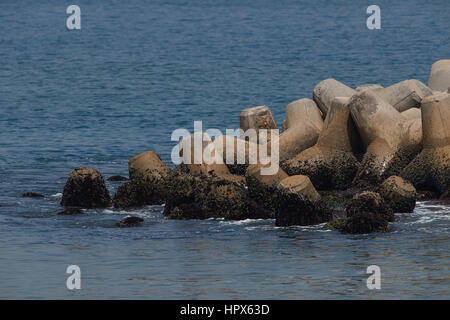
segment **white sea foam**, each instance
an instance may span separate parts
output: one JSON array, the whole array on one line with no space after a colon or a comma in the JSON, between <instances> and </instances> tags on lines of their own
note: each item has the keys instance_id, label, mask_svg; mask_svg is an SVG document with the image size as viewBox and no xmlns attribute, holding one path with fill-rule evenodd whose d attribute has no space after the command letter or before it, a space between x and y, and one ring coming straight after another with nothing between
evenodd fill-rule
<instances>
[{"instance_id":1,"label":"white sea foam","mask_svg":"<svg viewBox=\"0 0 450 320\"><path fill-rule=\"evenodd\" d=\"M220 221L220 223L221 223L229 225L245 225L263 222L270 221L272 220L264 219L247 219L243 220L236 220L229 221L231 220L224 221Z\"/></svg>"}]
</instances>

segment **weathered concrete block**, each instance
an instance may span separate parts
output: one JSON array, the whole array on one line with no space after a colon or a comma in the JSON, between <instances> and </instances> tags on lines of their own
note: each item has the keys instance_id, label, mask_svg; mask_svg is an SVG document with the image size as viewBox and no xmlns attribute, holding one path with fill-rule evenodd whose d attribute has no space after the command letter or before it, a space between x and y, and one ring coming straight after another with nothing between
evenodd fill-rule
<instances>
[{"instance_id":1,"label":"weathered concrete block","mask_svg":"<svg viewBox=\"0 0 450 320\"><path fill-rule=\"evenodd\" d=\"M405 111L401 112L401 114L405 119L412 120L417 119L421 119L421 109L417 108L411 108Z\"/></svg>"},{"instance_id":2,"label":"weathered concrete block","mask_svg":"<svg viewBox=\"0 0 450 320\"><path fill-rule=\"evenodd\" d=\"M366 146L366 152L362 161L361 166L355 178L355 183L361 183L378 184L388 177L399 173L413 158L421 149L422 134L421 119L408 120L403 117L399 112L383 99L371 90L365 90L353 96L350 101L349 106L351 113L361 137Z\"/></svg>"},{"instance_id":3,"label":"weathered concrete block","mask_svg":"<svg viewBox=\"0 0 450 320\"><path fill-rule=\"evenodd\" d=\"M428 83L429 87L433 90L440 91L446 91L450 86L450 59L445 60L439 60L433 64L431 70Z\"/></svg>"},{"instance_id":4,"label":"weathered concrete block","mask_svg":"<svg viewBox=\"0 0 450 320\"><path fill-rule=\"evenodd\" d=\"M221 176L231 174L223 160L223 155L215 151L215 146L211 138L207 133L199 131L182 138L179 144L179 151L183 168L185 168L189 173L197 175L213 175Z\"/></svg>"},{"instance_id":5,"label":"weathered concrete block","mask_svg":"<svg viewBox=\"0 0 450 320\"><path fill-rule=\"evenodd\" d=\"M286 119L284 123L283 132L288 129L297 125L304 125L305 122L308 122L314 125L320 132L323 127L323 121L322 114L320 110L314 101L310 99L300 99L290 103L286 108Z\"/></svg>"},{"instance_id":6,"label":"weathered concrete block","mask_svg":"<svg viewBox=\"0 0 450 320\"><path fill-rule=\"evenodd\" d=\"M382 85L378 84L364 84L366 85L361 85L356 88L355 90L359 92L365 90L371 90L375 91L385 88Z\"/></svg>"},{"instance_id":7,"label":"weathered concrete block","mask_svg":"<svg viewBox=\"0 0 450 320\"><path fill-rule=\"evenodd\" d=\"M308 177L303 175L297 175L283 179L279 184L277 189L275 201L276 203L276 225L279 226L304 225L312 225L330 221L332 217L330 210L321 210L320 205L316 205L320 200L320 196L315 189Z\"/></svg>"},{"instance_id":8,"label":"weathered concrete block","mask_svg":"<svg viewBox=\"0 0 450 320\"><path fill-rule=\"evenodd\" d=\"M379 189L380 194L391 208L395 212L400 213L413 212L416 202L417 194L416 190L413 185L398 176L391 176L382 183Z\"/></svg>"},{"instance_id":9,"label":"weathered concrete block","mask_svg":"<svg viewBox=\"0 0 450 320\"><path fill-rule=\"evenodd\" d=\"M350 123L352 122L348 105L350 99L339 97L334 99L325 121L325 127L321 133L316 144L312 147L305 150L293 158L282 163L282 167L289 175L304 174L311 178L314 185L320 190L324 190L345 189L351 186L353 180L359 167L359 162L352 153Z\"/></svg>"},{"instance_id":10,"label":"weathered concrete block","mask_svg":"<svg viewBox=\"0 0 450 320\"><path fill-rule=\"evenodd\" d=\"M356 91L342 83L332 78L321 81L319 84L317 84L313 91L313 98L322 112L323 116L326 116L333 100L337 97L350 97L357 92Z\"/></svg>"},{"instance_id":11,"label":"weathered concrete block","mask_svg":"<svg viewBox=\"0 0 450 320\"><path fill-rule=\"evenodd\" d=\"M419 108L422 100L425 97L432 94L432 90L420 81L413 79L409 80L406 80L393 85L383 89L377 90L376 93L400 112L402 112L411 108Z\"/></svg>"},{"instance_id":12,"label":"weathered concrete block","mask_svg":"<svg viewBox=\"0 0 450 320\"><path fill-rule=\"evenodd\" d=\"M423 145L423 149L419 155L402 171L401 176L412 183L419 190L433 191L440 195L447 191L450 186L450 94L442 92L425 98L422 102Z\"/></svg>"},{"instance_id":13,"label":"weathered concrete block","mask_svg":"<svg viewBox=\"0 0 450 320\"><path fill-rule=\"evenodd\" d=\"M240 128L244 131L250 129L254 129L258 132L259 129L278 129L270 110L267 106L256 106L258 107L247 108L242 111L240 117Z\"/></svg>"},{"instance_id":14,"label":"weathered concrete block","mask_svg":"<svg viewBox=\"0 0 450 320\"><path fill-rule=\"evenodd\" d=\"M165 176L169 171L170 173L170 168L161 160L157 153L152 151L148 151L141 154L135 156L129 160L129 173L130 179L152 178L157 180Z\"/></svg>"},{"instance_id":15,"label":"weathered concrete block","mask_svg":"<svg viewBox=\"0 0 450 320\"><path fill-rule=\"evenodd\" d=\"M296 193L304 196L312 202L316 202L316 201L320 200L320 196L308 176L302 175L297 175L293 176L290 176L281 180L277 187L280 189L284 189L290 192Z\"/></svg>"}]
</instances>

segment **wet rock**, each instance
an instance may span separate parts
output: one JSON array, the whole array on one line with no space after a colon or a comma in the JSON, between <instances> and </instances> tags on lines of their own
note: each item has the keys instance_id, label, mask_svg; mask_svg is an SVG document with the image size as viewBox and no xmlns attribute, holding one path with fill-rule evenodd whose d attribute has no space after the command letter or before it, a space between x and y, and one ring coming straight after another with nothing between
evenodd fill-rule
<instances>
[{"instance_id":1,"label":"wet rock","mask_svg":"<svg viewBox=\"0 0 450 320\"><path fill-rule=\"evenodd\" d=\"M220 185L213 188L206 198L205 205L206 211L215 213L215 217L221 217L230 220L259 219L264 219L273 218L272 213L259 206L254 200L249 197L247 190L234 184L228 184L224 185Z\"/></svg>"},{"instance_id":2,"label":"wet rock","mask_svg":"<svg viewBox=\"0 0 450 320\"><path fill-rule=\"evenodd\" d=\"M406 80L383 89L376 91L377 94L394 107L397 111L402 112L407 110L411 108L420 108L421 102L423 98L432 94L432 90L420 81L413 79L409 80Z\"/></svg>"},{"instance_id":3,"label":"wet rock","mask_svg":"<svg viewBox=\"0 0 450 320\"><path fill-rule=\"evenodd\" d=\"M401 177L413 184L417 190L424 191L432 191L437 193L438 197L448 190L450 186L450 93L439 93L434 95L427 97L422 101L423 142L423 149L419 155L402 171Z\"/></svg>"},{"instance_id":4,"label":"wet rock","mask_svg":"<svg viewBox=\"0 0 450 320\"><path fill-rule=\"evenodd\" d=\"M398 111L371 90L366 90L356 94L350 99L349 108L353 119L364 143L366 147L366 151L357 174L354 181L357 185L368 184L377 185L392 175L398 175L401 170L408 164L421 149L422 135L422 123L420 119L410 120L405 119Z\"/></svg>"},{"instance_id":5,"label":"wet rock","mask_svg":"<svg viewBox=\"0 0 450 320\"><path fill-rule=\"evenodd\" d=\"M291 176L283 179L279 184L277 189L282 189L290 192L297 193L301 194L314 203L319 200L320 200L320 196L313 185L308 177L304 175L294 175L296 176Z\"/></svg>"},{"instance_id":6,"label":"wet rock","mask_svg":"<svg viewBox=\"0 0 450 320\"><path fill-rule=\"evenodd\" d=\"M372 191L364 191L355 195L350 203L347 207L347 217L351 217L356 213L365 211L370 212L375 212L383 217L386 221L393 222L395 219L394 214L392 210L380 194Z\"/></svg>"},{"instance_id":7,"label":"wet rock","mask_svg":"<svg viewBox=\"0 0 450 320\"><path fill-rule=\"evenodd\" d=\"M144 221L145 220L139 217L127 217L120 221L121 222L116 223L116 226L121 227L136 227L142 225L142 224Z\"/></svg>"},{"instance_id":8,"label":"wet rock","mask_svg":"<svg viewBox=\"0 0 450 320\"><path fill-rule=\"evenodd\" d=\"M129 175L130 179L145 179L150 178L158 180L162 178L170 172L170 168L161 160L157 153L152 151L148 151L133 157L129 160Z\"/></svg>"},{"instance_id":9,"label":"wet rock","mask_svg":"<svg viewBox=\"0 0 450 320\"><path fill-rule=\"evenodd\" d=\"M167 201L165 206L164 213L169 219L197 219L224 218L230 220L235 220L251 218L268 218L272 214L260 206L254 200L249 197L248 192L244 186L233 182L229 180L214 176L197 176L185 173L178 169L175 169L166 180L166 188L168 191Z\"/></svg>"},{"instance_id":10,"label":"wet rock","mask_svg":"<svg viewBox=\"0 0 450 320\"><path fill-rule=\"evenodd\" d=\"M277 209L276 202L276 193L278 185L282 180L289 176L281 169L274 175L261 175L261 168L264 166L260 164L253 164L248 167L246 175L246 180L249 196L267 210L274 213Z\"/></svg>"},{"instance_id":11,"label":"wet rock","mask_svg":"<svg viewBox=\"0 0 450 320\"><path fill-rule=\"evenodd\" d=\"M339 230L343 229L348 220L347 218L340 218L328 222L324 227L324 229L331 230Z\"/></svg>"},{"instance_id":12,"label":"wet rock","mask_svg":"<svg viewBox=\"0 0 450 320\"><path fill-rule=\"evenodd\" d=\"M333 100L337 97L346 97L348 98L354 95L356 91L340 82L334 79L326 79L317 84L313 91L313 98L320 110L321 110L324 117L326 116L331 106Z\"/></svg>"},{"instance_id":13,"label":"wet rock","mask_svg":"<svg viewBox=\"0 0 450 320\"><path fill-rule=\"evenodd\" d=\"M96 208L102 208L110 206L111 201L109 193L105 185L103 178L99 172L90 168L79 168L73 170L69 175L62 196L61 205L67 207Z\"/></svg>"},{"instance_id":14,"label":"wet rock","mask_svg":"<svg viewBox=\"0 0 450 320\"><path fill-rule=\"evenodd\" d=\"M355 213L352 217L347 219L345 225L339 230L343 233L354 234L365 234L377 232L389 232L390 228L387 220L383 219L380 215L372 212L363 211L361 212Z\"/></svg>"},{"instance_id":15,"label":"wet rock","mask_svg":"<svg viewBox=\"0 0 450 320\"><path fill-rule=\"evenodd\" d=\"M449 201L450 199L450 189L449 189L440 196L439 200Z\"/></svg>"},{"instance_id":16,"label":"wet rock","mask_svg":"<svg viewBox=\"0 0 450 320\"><path fill-rule=\"evenodd\" d=\"M401 213L413 212L416 202L417 194L416 190L413 185L409 183L400 177L396 176L391 176L382 183L379 190L380 195L381 195L394 212Z\"/></svg>"},{"instance_id":17,"label":"wet rock","mask_svg":"<svg viewBox=\"0 0 450 320\"><path fill-rule=\"evenodd\" d=\"M420 201L424 201L435 200L439 198L437 194L435 192L429 191L418 191L417 200Z\"/></svg>"},{"instance_id":18,"label":"wet rock","mask_svg":"<svg viewBox=\"0 0 450 320\"><path fill-rule=\"evenodd\" d=\"M112 176L107 179L107 181L115 182L128 181L129 179L125 177L118 175L114 175L116 176Z\"/></svg>"},{"instance_id":19,"label":"wet rock","mask_svg":"<svg viewBox=\"0 0 450 320\"><path fill-rule=\"evenodd\" d=\"M167 197L167 193L164 187L164 184L162 180L157 180L146 177L148 178L136 179L126 182L117 188L117 190L113 197L113 205L117 208L124 208L139 207L149 205L160 205L164 203Z\"/></svg>"},{"instance_id":20,"label":"wet rock","mask_svg":"<svg viewBox=\"0 0 450 320\"><path fill-rule=\"evenodd\" d=\"M77 208L66 208L66 209L62 211L57 213L57 215L76 215L81 214L84 212L81 209Z\"/></svg>"},{"instance_id":21,"label":"wet rock","mask_svg":"<svg viewBox=\"0 0 450 320\"><path fill-rule=\"evenodd\" d=\"M318 224L324 222L329 221L332 217L329 211L321 211L315 204L320 200L320 196L315 189L310 180L307 176L298 175L283 179L278 186L275 203L277 204L276 215L276 226L309 225Z\"/></svg>"},{"instance_id":22,"label":"wet rock","mask_svg":"<svg viewBox=\"0 0 450 320\"><path fill-rule=\"evenodd\" d=\"M41 198L45 197L41 194L32 192L29 192L22 194L22 197L39 198Z\"/></svg>"},{"instance_id":23,"label":"wet rock","mask_svg":"<svg viewBox=\"0 0 450 320\"><path fill-rule=\"evenodd\" d=\"M431 70L428 84L431 89L437 91L445 91L449 88L450 84L450 60L439 60L433 64Z\"/></svg>"},{"instance_id":24,"label":"wet rock","mask_svg":"<svg viewBox=\"0 0 450 320\"><path fill-rule=\"evenodd\" d=\"M351 186L353 180L359 167L359 162L353 154L350 137L351 133L350 129L352 122L348 106L349 98L336 98L333 102L325 120L325 126L320 135L316 144L312 147L305 150L292 159L281 163L281 167L290 175L302 174L308 176L316 187L320 190L324 190L345 189Z\"/></svg>"},{"instance_id":25,"label":"wet rock","mask_svg":"<svg viewBox=\"0 0 450 320\"><path fill-rule=\"evenodd\" d=\"M347 191L320 191L321 198L315 203L316 207L316 210L319 210L323 212L327 212L330 217L334 220L346 217L346 206L350 203L354 193L352 191L347 196Z\"/></svg>"},{"instance_id":26,"label":"wet rock","mask_svg":"<svg viewBox=\"0 0 450 320\"><path fill-rule=\"evenodd\" d=\"M389 221L394 221L394 216L392 210L384 201L381 196L377 193L367 191L358 194L354 196L351 203L347 208L347 213L348 219L345 224L340 230L342 233L359 234L363 234L375 232L389 232Z\"/></svg>"}]
</instances>

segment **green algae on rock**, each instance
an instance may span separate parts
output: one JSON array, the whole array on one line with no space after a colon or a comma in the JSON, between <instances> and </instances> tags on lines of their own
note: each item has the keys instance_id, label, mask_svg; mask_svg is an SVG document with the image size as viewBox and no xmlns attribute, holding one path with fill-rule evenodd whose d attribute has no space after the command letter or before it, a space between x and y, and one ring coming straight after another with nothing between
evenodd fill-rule
<instances>
[{"instance_id":1,"label":"green algae on rock","mask_svg":"<svg viewBox=\"0 0 450 320\"><path fill-rule=\"evenodd\" d=\"M107 207L111 204L111 199L102 176L98 171L90 168L79 168L74 170L70 173L65 185L61 202L61 205L67 207L96 208L102 208Z\"/></svg>"}]
</instances>

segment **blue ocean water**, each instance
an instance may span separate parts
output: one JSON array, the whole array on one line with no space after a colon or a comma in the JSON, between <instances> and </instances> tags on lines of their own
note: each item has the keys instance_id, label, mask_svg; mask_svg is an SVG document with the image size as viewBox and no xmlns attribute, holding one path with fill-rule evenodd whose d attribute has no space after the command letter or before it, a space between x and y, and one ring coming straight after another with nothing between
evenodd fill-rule
<instances>
[{"instance_id":1,"label":"blue ocean water","mask_svg":"<svg viewBox=\"0 0 450 320\"><path fill-rule=\"evenodd\" d=\"M312 89L321 80L333 77L352 87L367 83L389 84L412 78L427 82L430 67L437 59L450 58L450 2L446 0L376 1L382 11L382 30L368 30L366 26L366 8L373 3L368 1L232 0L180 0L78 1L66 3L60 1L2 0L0 4L0 298L87 298L188 299L411 298L450 298L449 249L450 207L439 203L419 202L414 214L398 215L392 233L354 236L324 231L321 226L277 229L272 220L224 221L170 221L163 218L160 207L149 207L133 211L87 210L84 215L71 217L58 216L60 196L68 174L73 168L84 166L96 168L106 177L117 174L126 175L129 157L153 149L168 163L175 143L170 140L172 131L178 128L193 130L194 120L202 120L204 128L238 128L241 109L252 106L268 104L280 126L288 102L312 95ZM82 29L70 31L66 28L66 9L72 3L81 7ZM82 290L69 291L66 287L67 265L81 266ZM368 290L366 268L370 265L381 266L382 290ZM144 216L146 224L142 228L118 229L114 223L129 214ZM44 193L44 199L24 199L21 194L30 191ZM119 183L108 183L112 194Z\"/></svg>"}]
</instances>

